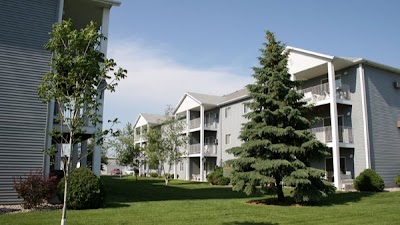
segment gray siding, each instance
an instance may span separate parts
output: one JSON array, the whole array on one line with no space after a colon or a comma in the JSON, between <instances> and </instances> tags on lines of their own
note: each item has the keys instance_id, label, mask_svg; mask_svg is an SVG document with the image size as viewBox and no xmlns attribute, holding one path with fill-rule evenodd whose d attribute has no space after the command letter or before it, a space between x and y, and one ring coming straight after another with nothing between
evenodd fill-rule
<instances>
[{"instance_id":1,"label":"gray siding","mask_svg":"<svg viewBox=\"0 0 400 225\"><path fill-rule=\"evenodd\" d=\"M243 103L249 101L249 99L244 99L244 100L232 103L228 105L222 106L220 109L220 119L218 140L218 148L220 152L218 156L217 163L220 164L235 157L231 154L227 153L226 150L237 146L241 146L242 142L239 137L243 122L244 123L248 121L243 117L244 113L244 107ZM231 134L231 143L227 145L225 139L227 134ZM225 109L230 107L230 116L225 118Z\"/></svg>"},{"instance_id":2,"label":"gray siding","mask_svg":"<svg viewBox=\"0 0 400 225\"><path fill-rule=\"evenodd\" d=\"M0 204L18 203L16 195L12 188L13 177L21 176L33 170L41 169L43 165L43 154L45 135L47 107L40 102L37 96L37 87L40 83L43 75L49 71L50 54L42 48L48 39L52 24L56 21L58 4L58 0L31 0L29 1L0 1L0 8L0 107Z\"/></svg>"},{"instance_id":3,"label":"gray siding","mask_svg":"<svg viewBox=\"0 0 400 225\"><path fill-rule=\"evenodd\" d=\"M357 70L358 66L353 67L349 68L348 83L350 86L350 91L352 94L351 98L352 104L352 109L351 114L352 124L354 143L355 148L354 149L354 177L358 176L366 167L365 141L364 135L364 126L365 126L363 118L362 98L361 91L361 84L359 71Z\"/></svg>"},{"instance_id":4,"label":"gray siding","mask_svg":"<svg viewBox=\"0 0 400 225\"><path fill-rule=\"evenodd\" d=\"M394 186L394 177L400 173L400 129L396 127L396 122L400 117L400 90L393 87L393 82L400 81L400 75L386 71L381 70L370 66L365 66L367 97L369 121L371 154L372 168L381 175L384 180L387 187Z\"/></svg>"}]
</instances>

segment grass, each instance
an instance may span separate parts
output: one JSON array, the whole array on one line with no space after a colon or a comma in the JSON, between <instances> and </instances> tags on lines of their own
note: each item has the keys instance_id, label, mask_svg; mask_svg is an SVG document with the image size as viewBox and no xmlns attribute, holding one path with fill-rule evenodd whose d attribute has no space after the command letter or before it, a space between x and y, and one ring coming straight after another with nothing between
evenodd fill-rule
<instances>
[{"instance_id":1,"label":"grass","mask_svg":"<svg viewBox=\"0 0 400 225\"><path fill-rule=\"evenodd\" d=\"M136 224L144 225L149 224L176 225L180 224L240 225L313 224L397 224L400 219L400 192L368 193L338 193L327 198L318 206L272 206L247 204L248 201L266 198L266 196L259 195L253 196L247 196L242 193L232 192L230 188L213 186L203 183L180 181L171 181L169 185L165 186L162 179L141 179L136 182L133 177L109 177L101 177L105 184L107 193L107 206L101 209L93 210L68 211L67 218L68 224L75 225L102 225L117 224L121 225ZM0 225L16 224L31 224L36 225L49 224L60 224L61 210L56 211L38 212L11 214L0 214Z\"/></svg>"}]
</instances>

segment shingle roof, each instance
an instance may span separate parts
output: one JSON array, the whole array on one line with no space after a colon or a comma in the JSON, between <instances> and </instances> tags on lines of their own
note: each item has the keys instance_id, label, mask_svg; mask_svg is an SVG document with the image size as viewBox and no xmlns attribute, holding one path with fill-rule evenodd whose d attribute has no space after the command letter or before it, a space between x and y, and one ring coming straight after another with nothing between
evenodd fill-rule
<instances>
[{"instance_id":1,"label":"shingle roof","mask_svg":"<svg viewBox=\"0 0 400 225\"><path fill-rule=\"evenodd\" d=\"M222 99L222 97L221 96L211 95L196 93L191 92L187 92L187 94L191 96L202 103L202 104L217 105Z\"/></svg>"},{"instance_id":2,"label":"shingle roof","mask_svg":"<svg viewBox=\"0 0 400 225\"><path fill-rule=\"evenodd\" d=\"M218 105L219 105L227 103L238 100L249 97L247 88L243 88L243 89L238 90L234 92L222 96L222 101L220 101Z\"/></svg>"},{"instance_id":3,"label":"shingle roof","mask_svg":"<svg viewBox=\"0 0 400 225\"><path fill-rule=\"evenodd\" d=\"M163 123L167 118L165 115L160 115L144 113L140 113L140 114L149 124L156 125Z\"/></svg>"}]
</instances>

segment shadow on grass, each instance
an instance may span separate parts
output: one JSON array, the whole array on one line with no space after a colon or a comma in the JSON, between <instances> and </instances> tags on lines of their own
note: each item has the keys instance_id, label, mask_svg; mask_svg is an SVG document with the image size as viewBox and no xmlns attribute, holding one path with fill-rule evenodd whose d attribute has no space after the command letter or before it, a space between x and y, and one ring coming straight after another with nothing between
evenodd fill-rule
<instances>
[{"instance_id":1,"label":"shadow on grass","mask_svg":"<svg viewBox=\"0 0 400 225\"><path fill-rule=\"evenodd\" d=\"M261 222L251 222L247 221L243 222L235 222L237 221L233 222L223 223L223 225L278 225L278 223Z\"/></svg>"},{"instance_id":2,"label":"shadow on grass","mask_svg":"<svg viewBox=\"0 0 400 225\"><path fill-rule=\"evenodd\" d=\"M106 200L106 205L113 208L120 207L129 207L130 203L137 202L156 201L179 200L194 200L217 199L234 199L257 198L261 197L270 198L276 196L268 196L260 194L261 193L249 196L241 192L234 192L231 187L223 186L211 186L207 183L183 181L179 180L171 180L168 186L166 186L163 179L147 178L141 178L137 181L130 177L122 177L102 176L102 180L105 186L107 195ZM326 198L323 198L322 201L314 204L305 204L302 206L312 206L317 207L339 205L343 205L360 201L375 194L371 192L338 192ZM261 199L252 201L263 201Z\"/></svg>"},{"instance_id":3,"label":"shadow on grass","mask_svg":"<svg viewBox=\"0 0 400 225\"><path fill-rule=\"evenodd\" d=\"M129 206L129 203L136 202L156 201L177 200L229 199L235 199L248 198L250 197L241 192L234 192L231 187L223 186L211 186L207 183L195 182L191 182L175 180L170 181L168 186L166 186L163 179L142 178L137 181L129 177L121 177L123 178L108 176L102 176L101 179L105 187L106 193L106 203L107 207L124 207ZM251 195L251 197L261 197L261 194Z\"/></svg>"},{"instance_id":4,"label":"shadow on grass","mask_svg":"<svg viewBox=\"0 0 400 225\"><path fill-rule=\"evenodd\" d=\"M372 196L377 193L373 192L338 192L323 199L318 203L311 206L324 206L343 205L358 202L364 198L366 198Z\"/></svg>"},{"instance_id":5,"label":"shadow on grass","mask_svg":"<svg viewBox=\"0 0 400 225\"><path fill-rule=\"evenodd\" d=\"M286 196L284 202L278 202L276 197L269 197L261 199L257 199L248 201L247 203L255 205L262 205L285 206L299 206L320 207L327 206L342 205L346 205L350 203L354 203L358 202L364 198L370 197L376 193L373 192L338 192L334 194L322 199L320 202L316 202L296 203L292 197Z\"/></svg>"}]
</instances>

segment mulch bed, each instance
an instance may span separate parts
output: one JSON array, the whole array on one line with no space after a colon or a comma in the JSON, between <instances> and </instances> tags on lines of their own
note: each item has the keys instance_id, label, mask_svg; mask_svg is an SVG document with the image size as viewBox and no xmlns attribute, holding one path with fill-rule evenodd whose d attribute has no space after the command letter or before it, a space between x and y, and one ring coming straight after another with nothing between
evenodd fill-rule
<instances>
[{"instance_id":1,"label":"mulch bed","mask_svg":"<svg viewBox=\"0 0 400 225\"><path fill-rule=\"evenodd\" d=\"M57 210L62 209L62 204L51 204L45 203L47 204L43 204L35 208L29 209L25 209L21 206L23 205L0 205L0 214L11 213L19 213L35 211L42 211Z\"/></svg>"}]
</instances>

